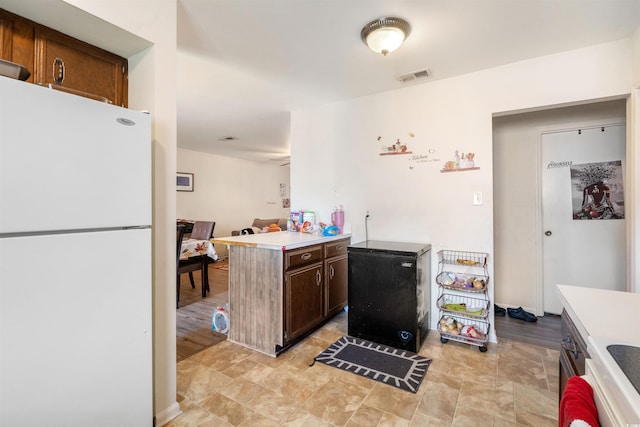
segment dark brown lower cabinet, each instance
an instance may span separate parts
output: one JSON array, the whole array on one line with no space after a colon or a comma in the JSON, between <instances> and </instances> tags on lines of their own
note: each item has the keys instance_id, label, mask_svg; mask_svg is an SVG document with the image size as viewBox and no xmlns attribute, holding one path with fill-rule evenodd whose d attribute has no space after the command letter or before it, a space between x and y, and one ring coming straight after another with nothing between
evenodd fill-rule
<instances>
[{"instance_id":1,"label":"dark brown lower cabinet","mask_svg":"<svg viewBox=\"0 0 640 427\"><path fill-rule=\"evenodd\" d=\"M348 291L348 263L347 250L350 239L346 238L319 245L310 246L284 252L284 303L283 307L284 325L283 335L285 346L293 344L298 338L302 337L342 310L347 305Z\"/></svg>"},{"instance_id":2,"label":"dark brown lower cabinet","mask_svg":"<svg viewBox=\"0 0 640 427\"><path fill-rule=\"evenodd\" d=\"M236 238L215 240L229 244L229 282L230 326L227 340L275 357L282 353L322 325L347 305L348 291L348 261L347 254L350 238L342 235L333 241L323 237L307 239L306 246L282 250L282 241L292 241L289 245L300 244L295 235L283 235L275 232L277 244L266 247L249 246L243 241L238 244ZM261 236L268 241L269 237Z\"/></svg>"},{"instance_id":3,"label":"dark brown lower cabinet","mask_svg":"<svg viewBox=\"0 0 640 427\"><path fill-rule=\"evenodd\" d=\"M348 255L328 259L325 263L325 278L326 284L325 303L325 316L330 317L344 309L348 301L348 275Z\"/></svg>"},{"instance_id":4,"label":"dark brown lower cabinet","mask_svg":"<svg viewBox=\"0 0 640 427\"><path fill-rule=\"evenodd\" d=\"M320 262L311 265L293 270L285 273L285 341L293 340L309 330L322 321L324 314L324 291L323 276L322 272L324 263Z\"/></svg>"},{"instance_id":5,"label":"dark brown lower cabinet","mask_svg":"<svg viewBox=\"0 0 640 427\"><path fill-rule=\"evenodd\" d=\"M562 339L559 360L559 401L562 396L566 384L569 377L574 376L581 376L585 374L586 370L585 361L590 356L587 352L587 345L573 323L567 312L564 309L561 315L561 333Z\"/></svg>"}]
</instances>

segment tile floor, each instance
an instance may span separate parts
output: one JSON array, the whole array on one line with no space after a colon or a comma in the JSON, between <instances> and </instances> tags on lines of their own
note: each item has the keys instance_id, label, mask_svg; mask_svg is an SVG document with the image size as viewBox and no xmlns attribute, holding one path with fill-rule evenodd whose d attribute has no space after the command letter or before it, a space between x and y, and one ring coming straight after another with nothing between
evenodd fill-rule
<instances>
[{"instance_id":1,"label":"tile floor","mask_svg":"<svg viewBox=\"0 0 640 427\"><path fill-rule=\"evenodd\" d=\"M347 313L341 313L323 327L277 358L266 356L226 341L179 362L177 366L177 398L183 413L169 423L168 427L214 426L265 426L343 426L352 427L393 426L557 426L558 398L558 351L503 339L497 344L488 344L488 352L482 353L475 347L455 342L441 343L437 331L431 331L419 354L434 359L417 393L411 393L318 363L310 367L313 358L347 332Z\"/></svg>"}]
</instances>

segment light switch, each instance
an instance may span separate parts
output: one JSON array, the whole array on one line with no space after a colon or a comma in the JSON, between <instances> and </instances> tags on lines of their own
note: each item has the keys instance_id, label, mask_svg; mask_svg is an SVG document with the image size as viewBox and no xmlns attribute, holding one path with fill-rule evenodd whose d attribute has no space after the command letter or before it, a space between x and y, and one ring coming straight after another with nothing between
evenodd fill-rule
<instances>
[{"instance_id":1,"label":"light switch","mask_svg":"<svg viewBox=\"0 0 640 427\"><path fill-rule=\"evenodd\" d=\"M474 192L473 197L473 205L481 205L483 204L482 197L482 192Z\"/></svg>"}]
</instances>

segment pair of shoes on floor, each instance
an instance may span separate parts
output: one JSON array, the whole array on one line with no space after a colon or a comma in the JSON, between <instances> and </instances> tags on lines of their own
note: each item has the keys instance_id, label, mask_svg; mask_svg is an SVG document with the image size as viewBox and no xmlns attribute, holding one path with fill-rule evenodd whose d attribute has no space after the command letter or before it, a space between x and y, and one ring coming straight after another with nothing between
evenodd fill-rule
<instances>
[{"instance_id":1,"label":"pair of shoes on floor","mask_svg":"<svg viewBox=\"0 0 640 427\"><path fill-rule=\"evenodd\" d=\"M528 322L537 322L537 317L531 313L527 312L522 309L522 307L517 307L519 308L508 308L507 311L509 316L516 319L522 320Z\"/></svg>"},{"instance_id":2,"label":"pair of shoes on floor","mask_svg":"<svg viewBox=\"0 0 640 427\"><path fill-rule=\"evenodd\" d=\"M502 317L506 315L506 310L503 308L495 304L494 305L494 312L495 316L497 316Z\"/></svg>"}]
</instances>

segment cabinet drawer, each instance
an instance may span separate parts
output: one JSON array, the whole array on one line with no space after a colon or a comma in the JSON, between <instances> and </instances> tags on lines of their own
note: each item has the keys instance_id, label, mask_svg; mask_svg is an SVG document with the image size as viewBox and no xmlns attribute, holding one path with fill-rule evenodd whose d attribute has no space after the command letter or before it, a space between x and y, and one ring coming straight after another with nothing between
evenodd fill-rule
<instances>
[{"instance_id":1,"label":"cabinet drawer","mask_svg":"<svg viewBox=\"0 0 640 427\"><path fill-rule=\"evenodd\" d=\"M349 238L340 240L328 243L325 244L325 258L335 257L340 255L347 254L347 250L349 242Z\"/></svg>"},{"instance_id":2,"label":"cabinet drawer","mask_svg":"<svg viewBox=\"0 0 640 427\"><path fill-rule=\"evenodd\" d=\"M322 252L322 246L318 245L319 246L311 246L285 252L285 269L288 270L288 269L308 264L314 262L319 261L323 259Z\"/></svg>"}]
</instances>

